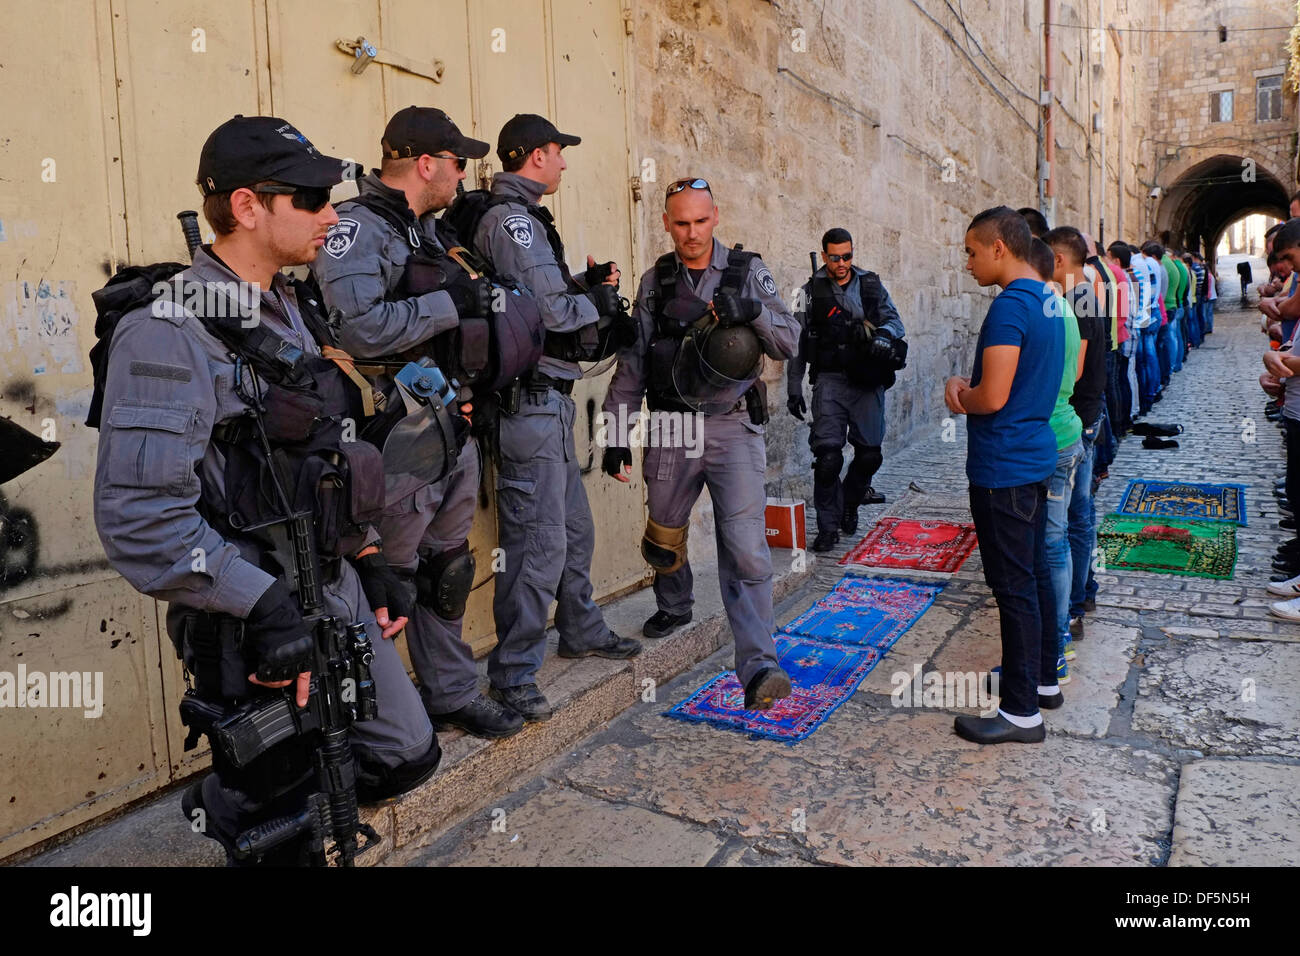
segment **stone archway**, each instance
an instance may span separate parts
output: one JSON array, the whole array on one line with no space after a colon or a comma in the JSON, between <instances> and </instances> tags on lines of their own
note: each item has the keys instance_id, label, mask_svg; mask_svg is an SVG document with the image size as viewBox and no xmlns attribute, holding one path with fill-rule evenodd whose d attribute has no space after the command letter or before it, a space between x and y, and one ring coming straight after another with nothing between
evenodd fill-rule
<instances>
[{"instance_id":1,"label":"stone archway","mask_svg":"<svg viewBox=\"0 0 1300 956\"><path fill-rule=\"evenodd\" d=\"M1177 172L1171 171L1155 216L1156 232L1165 244L1180 249L1197 249L1212 260L1219 237L1230 224L1247 214L1257 212L1287 219L1290 192L1281 178L1265 168L1234 154L1219 154L1198 161Z\"/></svg>"}]
</instances>

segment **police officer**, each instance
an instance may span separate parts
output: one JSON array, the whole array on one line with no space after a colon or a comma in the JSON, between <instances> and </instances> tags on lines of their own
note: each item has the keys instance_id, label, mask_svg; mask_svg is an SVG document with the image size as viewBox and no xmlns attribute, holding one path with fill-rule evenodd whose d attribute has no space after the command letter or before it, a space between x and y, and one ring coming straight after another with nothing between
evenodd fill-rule
<instances>
[{"instance_id":1,"label":"police officer","mask_svg":"<svg viewBox=\"0 0 1300 956\"><path fill-rule=\"evenodd\" d=\"M431 345L436 336L451 334L461 318L488 315L491 294L482 280L464 280L441 290L418 292L403 281L407 263L413 252L431 260L446 254L434 214L453 201L469 160L484 157L490 145L464 136L442 109L410 106L393 115L383 134L381 168L358 180L359 197L338 204L339 220L312 266L327 307L339 318L341 347L355 358L376 359ZM437 731L457 727L479 737L500 738L518 732L524 724L518 714L479 694L474 656L461 637L465 605L473 583L474 565L467 541L473 518L480 475L478 446L470 440L461 447L453 471L443 479L429 484L416 475L390 473L387 477L387 504L380 528L388 561L415 588L417 599L406 635L421 694Z\"/></svg>"},{"instance_id":2,"label":"police officer","mask_svg":"<svg viewBox=\"0 0 1300 956\"><path fill-rule=\"evenodd\" d=\"M306 704L313 640L285 579L286 570L255 526L280 507L264 493L271 479L267 450L282 458L279 476L289 498L312 509L323 570L324 606L341 621L364 623L374 645L372 666L379 716L353 725L352 742L362 780L373 796L401 792L433 773L440 754L428 717L390 639L405 623L400 587L379 552L380 542L372 527L349 524L350 510L316 494L317 484L303 479L309 465L342 458L351 463L351 504L362 512L378 514L382 499L382 473L374 447L336 441L337 410L326 403L344 381L331 378L298 292L278 270L313 260L337 217L329 203L330 187L341 180L343 163L321 154L291 125L277 118L236 116L213 132L202 149L197 177L215 242L195 251L192 265L178 276L186 297L150 299L122 315L108 341L93 511L102 544L112 565L139 591L168 603L167 628L195 674L195 693L208 700L219 695L202 655L220 645L223 666L236 651L208 640L230 621L243 620L242 656L221 672L222 685L287 687L295 673L298 704ZM283 813L303 764L285 750L294 737L240 771L214 755L216 772L188 793L182 806L206 809L206 833L231 850L230 838L261 816ZM273 391L266 367L293 358L293 369L308 368L311 378L302 389ZM323 435L312 456L294 457L303 434ZM217 326L216 316L233 305L247 318Z\"/></svg>"},{"instance_id":3,"label":"police officer","mask_svg":"<svg viewBox=\"0 0 1300 956\"><path fill-rule=\"evenodd\" d=\"M787 364L788 411L802 421L808 408L803 396L804 369L810 365L813 388L812 421L809 442L814 458L814 501L819 529L810 550L825 553L837 545L840 531L852 536L858 529L858 508L863 504L882 504L886 499L871 486L872 478L882 463L885 393L901 363L904 329L894 304L876 274L852 265L853 243L848 230L833 227L822 236L822 266L802 289L803 310L797 313L801 326L798 355ZM846 434L855 454L841 483Z\"/></svg>"},{"instance_id":4,"label":"police officer","mask_svg":"<svg viewBox=\"0 0 1300 956\"><path fill-rule=\"evenodd\" d=\"M790 678L778 664L773 637L772 568L765 530L765 390L756 386L763 353L780 360L794 356L797 344L796 324L779 295L772 274L756 254L728 249L712 235L719 216L710 186L704 179L685 179L668 186L663 221L675 247L642 276L636 302L637 342L622 352L603 406L606 421L635 418L646 395L650 409L643 473L647 488L649 518L642 544L643 555L655 570L654 589L658 610L644 625L646 637L663 637L692 619L693 575L686 557L690 512L706 484L713 503L721 594L736 644L735 671L745 691L745 709L767 709L791 692ZM608 447L602 460L605 473L627 482L632 460L630 447ZM673 419L702 413L703 452L671 437L687 433Z\"/></svg>"},{"instance_id":5,"label":"police officer","mask_svg":"<svg viewBox=\"0 0 1300 956\"><path fill-rule=\"evenodd\" d=\"M518 114L501 128L496 150L505 170L493 177L490 202L477 226L473 244L498 274L510 275L534 295L546 328L546 353L518 389L519 401L505 401L499 423L497 497L499 544L504 549L505 569L497 572L494 606L498 643L489 658L490 693L532 722L549 719L552 709L535 682L544 657L546 624L551 601L558 601L555 617L561 657L631 658L641 652L640 642L612 633L592 599L590 569L594 544L594 525L574 446L575 405L571 397L574 381L582 377L574 341L612 311L619 272L612 261L597 266L591 256L580 279L571 275L550 213L539 201L557 190L565 165L562 148L580 143L580 137L562 133L540 115Z\"/></svg>"}]
</instances>

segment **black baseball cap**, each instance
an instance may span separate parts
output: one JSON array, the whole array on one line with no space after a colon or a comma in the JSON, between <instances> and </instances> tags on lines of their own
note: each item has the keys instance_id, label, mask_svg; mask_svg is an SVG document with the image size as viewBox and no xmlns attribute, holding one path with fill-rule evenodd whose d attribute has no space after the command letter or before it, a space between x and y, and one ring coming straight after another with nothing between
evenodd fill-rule
<instances>
[{"instance_id":1,"label":"black baseball cap","mask_svg":"<svg viewBox=\"0 0 1300 956\"><path fill-rule=\"evenodd\" d=\"M431 155L443 150L448 150L458 157L481 158L486 155L490 147L488 143L464 136L456 125L443 110L430 107L419 107L412 105L397 112L388 122L381 141L384 156L395 159Z\"/></svg>"},{"instance_id":2,"label":"black baseball cap","mask_svg":"<svg viewBox=\"0 0 1300 956\"><path fill-rule=\"evenodd\" d=\"M575 135L561 133L550 121L536 114L517 114L502 127L498 138L497 155L504 162L525 156L533 150L553 142L563 147L581 144L581 139Z\"/></svg>"},{"instance_id":3,"label":"black baseball cap","mask_svg":"<svg viewBox=\"0 0 1300 956\"><path fill-rule=\"evenodd\" d=\"M309 187L329 187L342 182L345 165L343 160L323 155L291 124L277 117L236 115L213 131L205 142L200 155L197 182L204 196L230 191L266 181Z\"/></svg>"}]
</instances>

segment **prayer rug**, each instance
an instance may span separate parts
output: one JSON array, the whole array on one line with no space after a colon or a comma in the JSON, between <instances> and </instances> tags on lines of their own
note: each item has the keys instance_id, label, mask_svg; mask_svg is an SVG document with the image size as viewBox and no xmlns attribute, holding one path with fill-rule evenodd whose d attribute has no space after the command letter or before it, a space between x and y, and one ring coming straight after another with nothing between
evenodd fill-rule
<instances>
[{"instance_id":1,"label":"prayer rug","mask_svg":"<svg viewBox=\"0 0 1300 956\"><path fill-rule=\"evenodd\" d=\"M837 647L779 633L775 638L779 664L791 677L792 694L766 711L744 711L744 690L733 671L722 673L667 712L665 716L688 721L703 722L722 728L793 744L808 737L849 697L879 660L882 652L870 647Z\"/></svg>"},{"instance_id":2,"label":"prayer rug","mask_svg":"<svg viewBox=\"0 0 1300 956\"><path fill-rule=\"evenodd\" d=\"M1098 544L1103 552L1107 570L1120 568L1226 579L1232 578L1237 554L1235 525L1224 521L1215 522L1112 514L1105 518L1098 530Z\"/></svg>"},{"instance_id":3,"label":"prayer rug","mask_svg":"<svg viewBox=\"0 0 1300 956\"><path fill-rule=\"evenodd\" d=\"M1116 513L1149 517L1170 517L1206 521L1231 522L1243 526L1247 524L1245 486L1237 484L1215 484L1167 481L1152 481L1135 479L1130 481Z\"/></svg>"},{"instance_id":4,"label":"prayer rug","mask_svg":"<svg viewBox=\"0 0 1300 956\"><path fill-rule=\"evenodd\" d=\"M977 543L973 524L956 524L942 521L895 518L882 518L868 534L846 554L839 563L954 573L961 567Z\"/></svg>"},{"instance_id":5,"label":"prayer rug","mask_svg":"<svg viewBox=\"0 0 1300 956\"><path fill-rule=\"evenodd\" d=\"M781 629L781 634L805 637L829 643L873 647L884 654L930 606L945 586L945 581L914 581L892 578L865 577L849 575L842 578L827 595Z\"/></svg>"}]
</instances>

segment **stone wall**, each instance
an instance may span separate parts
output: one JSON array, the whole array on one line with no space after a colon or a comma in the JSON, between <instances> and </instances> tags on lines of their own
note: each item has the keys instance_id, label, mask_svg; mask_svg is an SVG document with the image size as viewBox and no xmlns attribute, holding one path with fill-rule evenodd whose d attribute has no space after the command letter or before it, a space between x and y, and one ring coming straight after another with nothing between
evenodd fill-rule
<instances>
[{"instance_id":1,"label":"stone wall","mask_svg":"<svg viewBox=\"0 0 1300 956\"><path fill-rule=\"evenodd\" d=\"M945 416L941 384L948 375L970 370L974 341L990 297L966 274L961 242L972 215L993 204L1035 205L1043 12L1042 0L988 0L957 5L938 0L784 0L780 4L741 0L644 0L634 8L635 98L639 159L653 161L657 181L646 185L640 209L642 271L670 244L662 226L662 185L684 175L704 176L713 184L722 215L717 237L762 252L788 301L808 274L808 255L828 227L845 226L854 234L858 264L879 273L902 314L911 342L909 365L889 394L887 450L939 429ZM1054 223L1086 225L1100 210L1100 166L1091 117L1103 101L1103 73L1095 69L1095 4L1057 4L1057 95ZM806 428L786 414L783 368L769 362L773 416L768 442L769 478L806 482L811 472ZM1118 176L1117 123L1133 124L1128 141L1136 152L1145 115L1140 103L1122 114L1113 108L1110 170ZM1107 22L1141 23L1149 3L1129 0ZM1137 77L1146 43L1140 39L1129 63ZM1141 213L1133 195L1125 219ZM1114 184L1107 205L1118 206Z\"/></svg>"}]
</instances>

